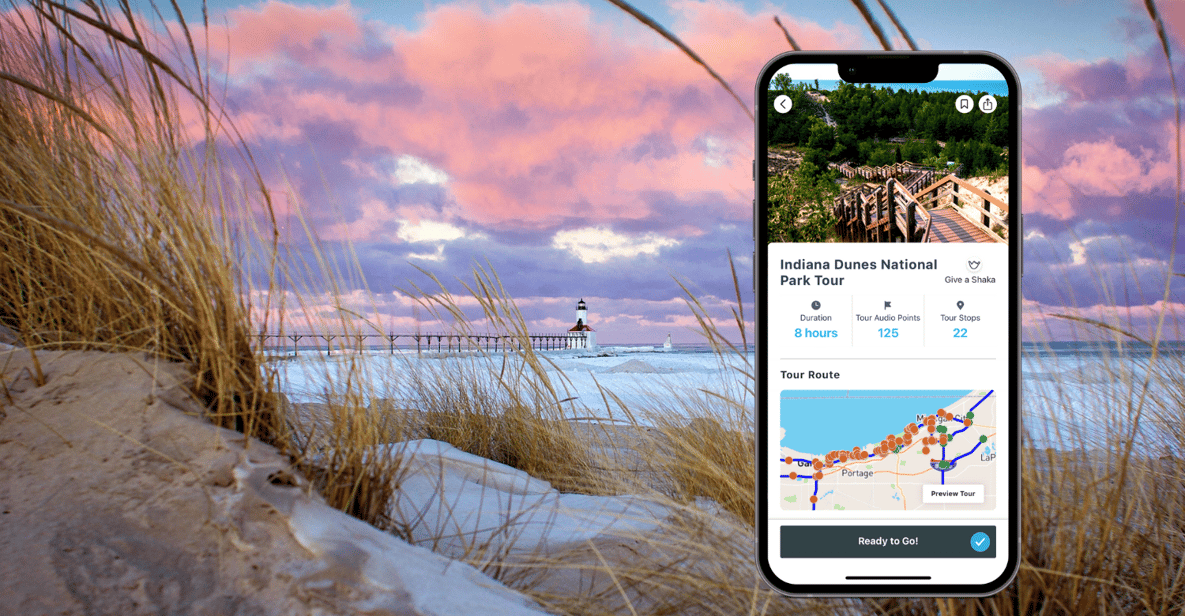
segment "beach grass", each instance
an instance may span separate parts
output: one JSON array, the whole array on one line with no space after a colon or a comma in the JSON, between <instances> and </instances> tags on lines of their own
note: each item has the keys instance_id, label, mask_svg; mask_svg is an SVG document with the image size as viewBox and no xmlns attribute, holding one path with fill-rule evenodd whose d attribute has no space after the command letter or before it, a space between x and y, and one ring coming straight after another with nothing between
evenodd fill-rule
<instances>
[{"instance_id":1,"label":"beach grass","mask_svg":"<svg viewBox=\"0 0 1185 616\"><path fill-rule=\"evenodd\" d=\"M737 385L726 392L654 392L654 405L633 409L607 389L600 392L614 422L581 422L561 373L547 368L548 357L523 344L515 352L490 354L447 378L403 368L380 375L360 360L346 359L317 408L285 404L252 333L285 324L266 321L273 305L255 306L258 277L249 282L244 263L263 263L265 290L276 293L279 274L294 274L281 260L269 192L249 152L212 95L199 51L188 42L150 39L151 28L134 13L102 5L88 14L53 2L13 3L0 32L0 324L34 357L39 349L85 349L145 353L190 365L194 391L213 422L262 439L289 453L332 505L391 532L403 533L387 508L403 476L398 452L381 445L411 438L433 438L545 479L566 493L645 495L675 512L658 533L642 536L628 557L600 552L480 563L489 573L564 614L773 614L828 613L945 614L1178 613L1185 604L1185 475L1179 457L1163 458L1139 446L1139 425L1152 419L1167 427L1168 442L1185 443L1185 366L1178 356L1156 356L1134 371L1121 353L1105 365L1118 387L1094 401L1096 413L1115 418L1089 434L1068 425L1040 436L1058 447L1023 450L1023 561L1017 581L997 596L979 599L789 600L769 590L756 574L753 540L754 500L753 374L731 324L719 325L690 291L687 306ZM478 268L465 289L481 308L482 327L525 340L526 324L492 270ZM441 282L429 276L430 289L409 290L433 316L464 334L477 326ZM577 577L597 573L605 583L567 589L538 586L539 572L569 568ZM414 410L376 401L376 386L388 381L416 393ZM339 276L334 264L318 252L304 274ZM345 319L318 325L337 332L359 324ZM1156 379L1165 397L1147 398L1146 379ZM735 326L747 337L738 289Z\"/></svg>"},{"instance_id":2,"label":"beach grass","mask_svg":"<svg viewBox=\"0 0 1185 616\"><path fill-rule=\"evenodd\" d=\"M256 174L243 177L238 198L219 191L215 181L226 168L217 152L187 143L187 130L202 134L207 141L226 135L226 120L213 112L207 85L183 63L164 61L158 53L165 41L147 38L148 31L122 32L112 23L125 18L134 30L135 15L104 7L98 18L52 2L11 3L0 22L0 320L27 349L92 349L145 352L193 365L194 393L206 406L211 421L281 445L286 435L268 380L250 343L250 306L241 294L243 277L238 251L227 251L232 213L250 206L269 208L268 196ZM185 126L182 113L199 109L197 125Z\"/></svg>"}]
</instances>

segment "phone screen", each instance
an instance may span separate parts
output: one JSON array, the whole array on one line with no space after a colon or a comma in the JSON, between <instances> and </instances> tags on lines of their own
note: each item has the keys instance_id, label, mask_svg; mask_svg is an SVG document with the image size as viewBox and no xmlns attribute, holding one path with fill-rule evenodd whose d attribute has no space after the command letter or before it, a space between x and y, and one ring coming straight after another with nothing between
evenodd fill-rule
<instances>
[{"instance_id":1,"label":"phone screen","mask_svg":"<svg viewBox=\"0 0 1185 616\"><path fill-rule=\"evenodd\" d=\"M1013 576L1018 560L1018 411L1020 234L1017 184L1018 130L1016 78L1003 61L983 53L972 58L924 55L935 69L912 71L906 59L880 74L876 61L859 63L859 81L844 80L839 73L850 70L844 57L791 54L769 64L758 85L758 126L755 280L758 320L758 521L762 567L769 581L784 591L807 594L981 594L999 589Z\"/></svg>"}]
</instances>

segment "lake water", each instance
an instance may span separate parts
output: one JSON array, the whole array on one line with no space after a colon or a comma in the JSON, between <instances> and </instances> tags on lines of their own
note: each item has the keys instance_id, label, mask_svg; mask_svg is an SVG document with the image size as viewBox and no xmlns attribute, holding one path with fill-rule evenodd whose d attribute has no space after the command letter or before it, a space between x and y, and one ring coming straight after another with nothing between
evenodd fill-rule
<instances>
[{"instance_id":1,"label":"lake water","mask_svg":"<svg viewBox=\"0 0 1185 616\"><path fill-rule=\"evenodd\" d=\"M1050 348L1027 344L1023 361L1022 422L1028 434L1027 446L1063 449L1107 446L1107 435L1128 432L1137 439L1140 450L1161 455L1172 452L1180 457L1185 429L1185 348L1169 347L1154 365L1145 349L1064 345ZM673 352L663 353L660 346L614 346L602 348L609 356L584 356L571 351L550 351L539 354L546 359L544 375L556 390L566 417L624 420L627 407L640 423L648 423L646 412L730 415L737 421L745 420L739 407L730 409L720 398L740 401L746 409L752 407L751 382L742 375L752 372L753 353L720 357L701 346L680 346ZM414 409L418 393L411 375L436 388L441 382L455 389L478 378L492 381L488 360L476 357L436 357L398 351L393 355L376 349L361 355L336 355L327 359L324 354L304 350L298 358L272 364L279 372L281 390L295 402L315 402L340 392L346 378L366 381L365 395L392 399ZM892 413L893 418L870 432L876 438L898 430L905 420ZM537 377L502 373L502 380L533 379ZM1139 414L1139 428L1133 428L1132 418ZM602 395L600 387L618 397Z\"/></svg>"},{"instance_id":2,"label":"lake water","mask_svg":"<svg viewBox=\"0 0 1185 616\"><path fill-rule=\"evenodd\" d=\"M781 393L780 425L787 430L780 444L799 452L808 452L818 455L833 450L848 450L856 446L867 449L884 439L887 434L899 434L905 425L916 420L917 415L929 415L941 408L961 416L961 412L976 402L960 405L955 404L973 392L965 390L896 390L888 391L866 390L786 390Z\"/></svg>"}]
</instances>

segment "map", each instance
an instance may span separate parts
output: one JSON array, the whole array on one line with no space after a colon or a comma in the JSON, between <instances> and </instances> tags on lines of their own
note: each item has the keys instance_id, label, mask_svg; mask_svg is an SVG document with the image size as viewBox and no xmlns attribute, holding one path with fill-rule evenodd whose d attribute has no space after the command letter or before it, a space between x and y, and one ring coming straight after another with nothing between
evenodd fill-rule
<instances>
[{"instance_id":1,"label":"map","mask_svg":"<svg viewBox=\"0 0 1185 616\"><path fill-rule=\"evenodd\" d=\"M995 508L996 423L997 404L994 390L786 390L781 393L780 505L787 510L975 510Z\"/></svg>"}]
</instances>

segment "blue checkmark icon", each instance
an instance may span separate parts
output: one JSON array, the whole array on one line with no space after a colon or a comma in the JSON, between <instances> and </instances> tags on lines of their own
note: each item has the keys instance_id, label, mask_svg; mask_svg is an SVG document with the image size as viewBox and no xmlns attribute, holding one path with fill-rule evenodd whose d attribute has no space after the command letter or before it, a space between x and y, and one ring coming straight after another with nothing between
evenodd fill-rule
<instances>
[{"instance_id":1,"label":"blue checkmark icon","mask_svg":"<svg viewBox=\"0 0 1185 616\"><path fill-rule=\"evenodd\" d=\"M990 547L991 541L988 535L983 532L977 532L972 536L970 541L972 549L978 552L984 552Z\"/></svg>"}]
</instances>

